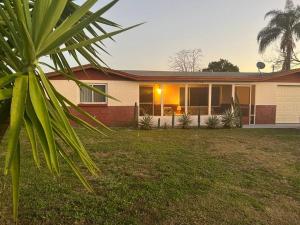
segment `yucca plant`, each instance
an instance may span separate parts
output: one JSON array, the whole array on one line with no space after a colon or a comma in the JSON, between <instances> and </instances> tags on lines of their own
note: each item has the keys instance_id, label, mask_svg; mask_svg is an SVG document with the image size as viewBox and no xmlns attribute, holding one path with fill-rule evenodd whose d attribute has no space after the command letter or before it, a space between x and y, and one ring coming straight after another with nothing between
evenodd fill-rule
<instances>
[{"instance_id":1,"label":"yucca plant","mask_svg":"<svg viewBox=\"0 0 300 225\"><path fill-rule=\"evenodd\" d=\"M237 119L235 114L231 109L227 109L229 110L226 110L223 114L221 118L221 122L222 122L224 128L234 128L237 124Z\"/></svg>"},{"instance_id":2,"label":"yucca plant","mask_svg":"<svg viewBox=\"0 0 300 225\"><path fill-rule=\"evenodd\" d=\"M214 115L212 116L211 116L207 119L206 124L207 128L212 129L220 128L221 121L220 120L218 116Z\"/></svg>"},{"instance_id":3,"label":"yucca plant","mask_svg":"<svg viewBox=\"0 0 300 225\"><path fill-rule=\"evenodd\" d=\"M153 126L153 117L152 117L149 115L145 115L139 122L139 128L143 130L151 130Z\"/></svg>"},{"instance_id":4,"label":"yucca plant","mask_svg":"<svg viewBox=\"0 0 300 225\"><path fill-rule=\"evenodd\" d=\"M44 72L43 67L47 66L52 69L59 72L68 79L74 81L77 85L88 88L100 94L104 93L79 81L73 75L65 53L68 53L80 65L80 56L100 69L103 64L98 52L103 50L101 41L132 28L121 29L119 25L101 16L119 1L115 0L93 13L89 10L98 0L87 0L81 6L77 5L71 0L0 0L0 142L7 132L7 150L5 158L5 174L10 173L12 177L13 209L14 218L17 219L18 213L20 166L20 131L24 126L31 144L33 157L37 167L41 166L40 154L43 154L47 166L54 176L60 175L59 158L64 159L88 190L92 192L92 188L69 156L70 152L65 150L60 143L63 143L79 157L83 163L93 175L97 176L98 169L70 124L69 119L93 131L101 132L68 111L70 107L85 115L101 126L104 125L76 106L63 96L59 94L51 84ZM103 25L109 26L117 30L109 33L102 29ZM50 57L53 66L41 61L46 57Z\"/></svg>"},{"instance_id":5,"label":"yucca plant","mask_svg":"<svg viewBox=\"0 0 300 225\"><path fill-rule=\"evenodd\" d=\"M178 118L178 121L179 125L182 129L186 129L190 127L190 125L192 122L191 116L188 114L184 114L182 115Z\"/></svg>"}]
</instances>

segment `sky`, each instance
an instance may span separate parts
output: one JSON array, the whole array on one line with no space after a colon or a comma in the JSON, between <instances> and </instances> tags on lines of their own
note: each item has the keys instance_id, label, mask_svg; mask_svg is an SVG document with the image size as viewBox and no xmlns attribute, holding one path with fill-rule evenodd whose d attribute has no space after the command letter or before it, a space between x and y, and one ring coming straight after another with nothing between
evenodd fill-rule
<instances>
[{"instance_id":1,"label":"sky","mask_svg":"<svg viewBox=\"0 0 300 225\"><path fill-rule=\"evenodd\" d=\"M268 23L264 19L265 13L273 9L283 9L285 5L285 0L120 0L104 17L118 23L124 27L136 24L142 22L146 22L146 24L121 34L115 38L116 42L109 41L105 41L106 49L111 55L101 54L101 56L111 68L125 70L171 70L170 65L169 58L182 49L191 49L198 48L202 49L203 55L201 62L201 67L206 68L209 62L224 58L239 66L242 72L257 72L256 63L259 61L265 61L272 57L275 53L275 47L271 47L263 56L258 53L258 45L256 39L258 32ZM93 10L97 10L110 1L108 0L101 0L94 6ZM270 72L273 64L268 63L264 72ZM294 4L300 4L300 0L294 0ZM77 3L82 3L84 0L77 0Z\"/></svg>"}]
</instances>

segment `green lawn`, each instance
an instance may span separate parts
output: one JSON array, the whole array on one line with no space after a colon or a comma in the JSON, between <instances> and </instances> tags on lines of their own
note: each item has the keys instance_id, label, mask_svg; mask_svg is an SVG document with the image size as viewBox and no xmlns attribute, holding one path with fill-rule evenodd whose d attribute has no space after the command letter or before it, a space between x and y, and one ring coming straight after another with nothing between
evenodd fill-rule
<instances>
[{"instance_id":1,"label":"green lawn","mask_svg":"<svg viewBox=\"0 0 300 225\"><path fill-rule=\"evenodd\" d=\"M20 223L24 225L51 224L56 225L83 224L94 225L107 224L111 225L120 224L162 224L166 225L203 224L284 224L291 225L300 223L300 130L245 129L231 130L171 130L137 131L122 129L108 137L100 137L83 129L76 129L102 171L101 178L88 177L97 194L88 194L78 180L71 173L65 164L62 164L62 176L57 180L51 177L44 167L40 172L35 168L26 138L23 139L20 215ZM0 225L11 224L11 204L9 184L9 178L3 176L4 153L3 143L0 148L1 157L0 194Z\"/></svg>"}]
</instances>

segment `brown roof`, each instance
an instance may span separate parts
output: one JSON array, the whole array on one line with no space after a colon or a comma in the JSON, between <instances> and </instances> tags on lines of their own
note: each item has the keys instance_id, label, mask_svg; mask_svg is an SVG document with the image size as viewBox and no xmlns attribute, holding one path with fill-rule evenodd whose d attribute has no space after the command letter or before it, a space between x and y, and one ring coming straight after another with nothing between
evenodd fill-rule
<instances>
[{"instance_id":1,"label":"brown roof","mask_svg":"<svg viewBox=\"0 0 300 225\"><path fill-rule=\"evenodd\" d=\"M197 82L195 81L202 82L266 82L280 79L282 77L293 75L297 75L297 78L300 71L300 69L297 69L284 72L266 73L251 73L229 72L185 72L163 71L155 71L133 70L123 70L123 71L106 68L101 68L102 72L117 76L131 80L136 81L141 81L148 82L152 81L157 82L161 81L170 82ZM82 71L82 68L85 70L89 69L101 70L89 64L82 67L75 67L72 68L73 72ZM57 72L52 72L47 74L49 78L61 75ZM299 81L300 79L300 74L299 75Z\"/></svg>"}]
</instances>

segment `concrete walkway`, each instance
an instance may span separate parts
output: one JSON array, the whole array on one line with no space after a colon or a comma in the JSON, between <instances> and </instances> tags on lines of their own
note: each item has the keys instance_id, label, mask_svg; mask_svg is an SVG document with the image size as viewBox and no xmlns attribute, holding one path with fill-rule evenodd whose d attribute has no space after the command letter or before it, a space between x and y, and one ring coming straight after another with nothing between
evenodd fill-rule
<instances>
[{"instance_id":1,"label":"concrete walkway","mask_svg":"<svg viewBox=\"0 0 300 225\"><path fill-rule=\"evenodd\" d=\"M244 125L243 128L262 128L279 129L300 129L300 124L261 124L259 125Z\"/></svg>"}]
</instances>

